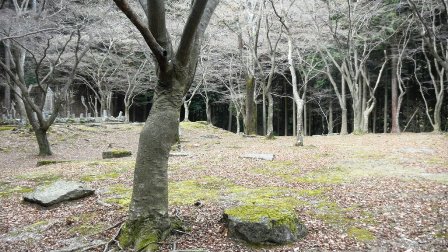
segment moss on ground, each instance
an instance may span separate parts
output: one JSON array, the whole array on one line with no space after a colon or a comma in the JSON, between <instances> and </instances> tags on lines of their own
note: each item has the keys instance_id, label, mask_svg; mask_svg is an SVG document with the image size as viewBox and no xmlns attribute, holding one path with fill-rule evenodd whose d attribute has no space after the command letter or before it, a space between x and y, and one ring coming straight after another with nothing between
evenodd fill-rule
<instances>
[{"instance_id":1,"label":"moss on ground","mask_svg":"<svg viewBox=\"0 0 448 252\"><path fill-rule=\"evenodd\" d=\"M47 185L58 180L62 178L62 176L58 174L44 173L34 173L26 175L21 175L17 176L17 178L22 180L31 181L37 183L38 185L47 184Z\"/></svg>"},{"instance_id":2,"label":"moss on ground","mask_svg":"<svg viewBox=\"0 0 448 252\"><path fill-rule=\"evenodd\" d=\"M217 200L221 193L221 191L227 190L236 186L233 183L227 180L222 178L209 176L210 177L205 177L195 180L189 180L169 183L169 203L173 205L189 205L193 204L197 201L212 201Z\"/></svg>"},{"instance_id":3,"label":"moss on ground","mask_svg":"<svg viewBox=\"0 0 448 252\"><path fill-rule=\"evenodd\" d=\"M9 183L2 183L4 182L0 183L0 197L9 197L16 194L20 194L32 192L34 189L29 187L23 186L16 186L12 185Z\"/></svg>"},{"instance_id":4,"label":"moss on ground","mask_svg":"<svg viewBox=\"0 0 448 252\"><path fill-rule=\"evenodd\" d=\"M347 233L349 236L350 237L357 239L356 240L364 242L369 241L375 240L375 235L374 237L373 233L366 229L360 228L352 227L348 229Z\"/></svg>"},{"instance_id":5,"label":"moss on ground","mask_svg":"<svg viewBox=\"0 0 448 252\"><path fill-rule=\"evenodd\" d=\"M90 236L98 233L102 231L106 228L106 223L100 222L96 220L94 220L98 217L98 213L94 212L87 212L89 213L84 213L78 216L75 216L70 218L74 223L74 225L70 228L68 232L73 235L75 234L85 236Z\"/></svg>"},{"instance_id":6,"label":"moss on ground","mask_svg":"<svg viewBox=\"0 0 448 252\"><path fill-rule=\"evenodd\" d=\"M279 161L275 160L275 161L266 162L263 167L260 167L253 169L253 173L280 177L289 180L298 176L299 176L300 172L300 168L297 167L294 162L290 161Z\"/></svg>"},{"instance_id":7,"label":"moss on ground","mask_svg":"<svg viewBox=\"0 0 448 252\"><path fill-rule=\"evenodd\" d=\"M117 172L121 173L122 172L128 171L134 168L135 166L135 161L125 160L127 161L111 161L97 160L99 161L88 162L87 165L91 167L95 167L97 169L108 169L108 170L112 169Z\"/></svg>"},{"instance_id":8,"label":"moss on ground","mask_svg":"<svg viewBox=\"0 0 448 252\"><path fill-rule=\"evenodd\" d=\"M208 129L209 127L210 126L205 123L205 124L201 122L180 122L180 125L182 129Z\"/></svg>"},{"instance_id":9,"label":"moss on ground","mask_svg":"<svg viewBox=\"0 0 448 252\"><path fill-rule=\"evenodd\" d=\"M103 180L115 179L119 177L120 175L120 173L113 171L114 172L110 172L101 174L96 174L86 175L82 177L81 176L81 181L88 182L98 181Z\"/></svg>"},{"instance_id":10,"label":"moss on ground","mask_svg":"<svg viewBox=\"0 0 448 252\"><path fill-rule=\"evenodd\" d=\"M129 206L131 199L132 191L132 187L130 186L126 186L122 184L115 184L117 185L110 186L108 189L107 195L108 194L112 196L108 198L104 202L117 204L124 208L130 207Z\"/></svg>"},{"instance_id":11,"label":"moss on ground","mask_svg":"<svg viewBox=\"0 0 448 252\"><path fill-rule=\"evenodd\" d=\"M0 126L0 131L8 131L12 130L16 128L15 126Z\"/></svg>"},{"instance_id":12,"label":"moss on ground","mask_svg":"<svg viewBox=\"0 0 448 252\"><path fill-rule=\"evenodd\" d=\"M448 232L440 232L438 233L437 233L433 236L436 238L448 239Z\"/></svg>"}]
</instances>

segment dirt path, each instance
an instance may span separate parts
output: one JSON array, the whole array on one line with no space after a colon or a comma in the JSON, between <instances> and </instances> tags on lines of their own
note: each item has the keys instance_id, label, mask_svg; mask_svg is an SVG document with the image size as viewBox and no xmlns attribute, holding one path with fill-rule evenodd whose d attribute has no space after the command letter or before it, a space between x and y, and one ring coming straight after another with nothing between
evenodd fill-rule
<instances>
[{"instance_id":1,"label":"dirt path","mask_svg":"<svg viewBox=\"0 0 448 252\"><path fill-rule=\"evenodd\" d=\"M182 124L182 148L192 156L170 158L169 168L171 213L183 219L190 229L187 235L174 235L161 247L166 251L175 244L177 249L203 248L210 251L264 251L227 237L227 232L220 221L223 209L248 202L265 206L293 207L309 230L308 237L287 246L268 247L268 251L292 251L297 248L301 251L444 251L448 244L448 137L444 135L420 134L345 136L325 136L306 137L304 148L293 147L293 137L279 137L274 140L266 140L261 137L247 138L197 123ZM89 247L93 250L102 251L105 246L95 246L109 240L118 228L110 228L125 218L131 190L134 157L109 161L100 160L102 150L113 148L127 148L135 153L141 125L111 125L95 127L73 126L55 126L50 136L56 160L76 160L73 162L37 167L36 147L30 134L26 132L0 132L0 171L2 175L0 182L0 251L44 251L65 248L71 243ZM46 209L22 202L21 195L35 185L48 183L60 178L82 180L98 190L95 196ZM242 155L250 153L271 153L275 155L275 161L243 159ZM193 205L198 201L204 203L200 208Z\"/></svg>"}]
</instances>

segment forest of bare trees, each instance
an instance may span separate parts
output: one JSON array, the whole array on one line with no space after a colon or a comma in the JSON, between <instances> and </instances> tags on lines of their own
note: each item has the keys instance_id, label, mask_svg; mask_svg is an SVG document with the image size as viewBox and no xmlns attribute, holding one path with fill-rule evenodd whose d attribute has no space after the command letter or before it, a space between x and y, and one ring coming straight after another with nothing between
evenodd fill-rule
<instances>
[{"instance_id":1,"label":"forest of bare trees","mask_svg":"<svg viewBox=\"0 0 448 252\"><path fill-rule=\"evenodd\" d=\"M261 0L231 1L220 2L205 38L206 43L201 47L201 59L191 89L186 95L181 114L182 120L206 120L220 127L235 131L269 136L280 135L297 135L299 146L303 135L338 133L447 131L447 106L445 101L447 72L447 18L446 1L349 1ZM43 132L58 117L86 117L117 116L121 110L127 121L142 121L150 111L156 80L156 68L138 32L109 1L88 2L80 1L73 2L4 0L1 4L1 84L2 120L15 119L31 123L37 132ZM174 45L180 43L181 29L178 23L187 20L184 11L190 3L174 2L167 5L171 17L167 19ZM52 111L42 109L49 89L51 91Z\"/></svg>"},{"instance_id":2,"label":"forest of bare trees","mask_svg":"<svg viewBox=\"0 0 448 252\"><path fill-rule=\"evenodd\" d=\"M168 159L173 145L180 141L179 121L202 121L247 136L262 135L269 139L282 135L295 137L292 146L305 146L304 136L317 135L417 132L448 132L448 104L445 98L448 90L448 0L244 0L146 1L116 0L112 1L0 0L0 124L28 127L34 133L39 149L39 156L49 156L53 154L47 134L54 123L78 123L111 121L127 123L140 121L145 123L140 135L128 217L120 232L121 245L150 251L176 227L169 216L168 195Z\"/></svg>"}]
</instances>

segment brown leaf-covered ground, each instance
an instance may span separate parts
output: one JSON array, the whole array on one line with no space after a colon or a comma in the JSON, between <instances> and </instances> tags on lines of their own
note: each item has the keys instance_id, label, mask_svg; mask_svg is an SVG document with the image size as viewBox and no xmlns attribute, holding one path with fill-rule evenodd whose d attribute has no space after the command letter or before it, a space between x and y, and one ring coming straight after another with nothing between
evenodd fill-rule
<instances>
[{"instance_id":1,"label":"brown leaf-covered ground","mask_svg":"<svg viewBox=\"0 0 448 252\"><path fill-rule=\"evenodd\" d=\"M171 214L182 219L187 227L187 231L172 236L161 245L162 250L202 248L209 251L448 251L448 136L440 134L381 134L305 137L305 147L293 147L293 137L278 137L274 140L267 140L262 137L248 138L198 123L182 123L182 151L192 154L188 156L171 157L169 164ZM132 185L133 167L141 125L128 125L115 124L98 126L78 125L55 125L49 134L54 154L51 160L71 160L67 162L37 167L37 147L32 134L28 130L0 131L0 251L19 251L84 250L103 251L107 242L114 237L126 215ZM294 208L308 230L308 235L303 239L285 246L273 246L255 247L228 237L227 232L220 220L224 209L249 201L280 205L293 198ZM60 178L84 181L97 190L94 196L46 208L23 202L22 195L38 185L50 183ZM132 151L135 156L123 159L101 160L101 151L123 148ZM239 156L249 153L271 153L276 156L274 161L244 159ZM203 202L200 207L193 205L198 201Z\"/></svg>"}]
</instances>

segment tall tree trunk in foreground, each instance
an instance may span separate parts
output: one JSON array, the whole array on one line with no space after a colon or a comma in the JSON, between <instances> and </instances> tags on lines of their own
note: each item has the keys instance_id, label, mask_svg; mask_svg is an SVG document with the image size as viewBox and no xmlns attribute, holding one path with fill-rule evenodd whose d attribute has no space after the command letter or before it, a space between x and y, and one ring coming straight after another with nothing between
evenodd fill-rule
<instances>
[{"instance_id":1,"label":"tall tree trunk in foreground","mask_svg":"<svg viewBox=\"0 0 448 252\"><path fill-rule=\"evenodd\" d=\"M188 18L176 52L173 51L171 41L165 23L165 5L163 0L140 1L148 19L148 25L133 11L126 0L114 0L117 6L121 9L140 32L151 50L158 66L158 82L156 86L153 106L140 136L137 157L134 174L134 182L128 220L123 228L119 239L121 245L126 247L133 246L136 251L156 251L158 247L158 242L169 234L171 227L168 212L168 184L167 173L169 153L172 145L174 145L178 136L178 120L182 98L190 88L197 65L203 35L214 10L219 1L215 0L197 0L192 2L191 12Z\"/></svg>"}]
</instances>

